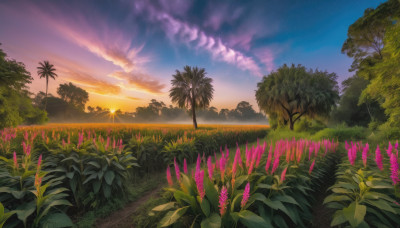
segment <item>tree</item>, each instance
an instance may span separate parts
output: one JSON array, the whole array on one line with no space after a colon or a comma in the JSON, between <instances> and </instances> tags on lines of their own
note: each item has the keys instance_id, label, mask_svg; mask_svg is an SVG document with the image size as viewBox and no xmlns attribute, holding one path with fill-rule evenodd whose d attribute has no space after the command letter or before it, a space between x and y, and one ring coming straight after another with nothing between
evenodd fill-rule
<instances>
[{"instance_id":1,"label":"tree","mask_svg":"<svg viewBox=\"0 0 400 228\"><path fill-rule=\"evenodd\" d=\"M261 82L257 84L256 99L259 106L264 112L270 115L278 114L283 119L285 124L289 122L289 128L293 131L294 123L303 116L313 117L317 115L323 116L329 114L332 108L336 103L339 98L337 80L337 75L333 73L324 72L316 70L308 70L304 67L300 65L297 66L293 65L290 67L285 64L276 71L269 74L268 76L264 76Z\"/></svg>"},{"instance_id":2,"label":"tree","mask_svg":"<svg viewBox=\"0 0 400 228\"><path fill-rule=\"evenodd\" d=\"M88 92L79 87L78 87L71 83L67 83L69 84L60 84L60 85L57 90L58 95L65 101L78 109L83 111L85 109L85 105L89 99L89 97Z\"/></svg>"},{"instance_id":3,"label":"tree","mask_svg":"<svg viewBox=\"0 0 400 228\"><path fill-rule=\"evenodd\" d=\"M363 102L367 98L371 97L372 99L381 101L381 105L385 110L385 112L388 116L388 125L393 126L400 127L400 63L400 23L398 22L400 18L392 18L397 19L397 23L395 23L389 28L385 35L385 39L384 40L385 46L382 51L383 61L375 65L372 69L376 77L372 79L366 89L362 93L360 102Z\"/></svg>"},{"instance_id":4,"label":"tree","mask_svg":"<svg viewBox=\"0 0 400 228\"><path fill-rule=\"evenodd\" d=\"M26 89L27 84L31 83L32 79L31 75L25 68L24 64L8 58L5 52L0 48L0 129L12 126L16 126L24 122L28 124L41 123L45 122L47 119L45 112L32 106L32 101L29 93Z\"/></svg>"},{"instance_id":5,"label":"tree","mask_svg":"<svg viewBox=\"0 0 400 228\"><path fill-rule=\"evenodd\" d=\"M350 126L367 126L371 121L382 122L386 120L384 113L378 102L374 101L367 101L359 104L359 99L361 94L364 89L368 86L369 82L363 78L355 75L349 78L342 82L342 94L340 99L339 104L336 110L332 111L331 115L331 119L335 122L344 122Z\"/></svg>"},{"instance_id":6,"label":"tree","mask_svg":"<svg viewBox=\"0 0 400 228\"><path fill-rule=\"evenodd\" d=\"M46 93L45 95L46 99L44 109L46 110L47 105L47 101L48 87L49 78L55 79L55 77L59 76L55 73L56 69L54 67L54 65L50 64L49 61L42 61L44 62L39 62L40 67L37 67L37 74L38 74L40 78L45 78L46 80Z\"/></svg>"},{"instance_id":7,"label":"tree","mask_svg":"<svg viewBox=\"0 0 400 228\"><path fill-rule=\"evenodd\" d=\"M194 128L197 129L196 108L204 108L208 107L213 97L214 90L212 84L212 79L207 77L206 78L206 73L204 68L185 66L183 71L176 70L171 81L172 87L170 91L170 97L173 103L177 103L179 107L183 108L184 107L188 109L192 112L192 116Z\"/></svg>"}]
</instances>

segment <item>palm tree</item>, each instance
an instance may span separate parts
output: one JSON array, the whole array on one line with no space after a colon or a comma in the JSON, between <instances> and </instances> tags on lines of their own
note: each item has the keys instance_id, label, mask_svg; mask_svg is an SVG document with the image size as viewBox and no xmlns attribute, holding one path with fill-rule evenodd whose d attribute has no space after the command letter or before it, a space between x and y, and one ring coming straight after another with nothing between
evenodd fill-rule
<instances>
[{"instance_id":1,"label":"palm tree","mask_svg":"<svg viewBox=\"0 0 400 228\"><path fill-rule=\"evenodd\" d=\"M41 79L42 78L46 78L46 82L45 105L44 109L45 111L47 106L47 102L48 86L49 78L55 79L55 77L59 76L55 73L56 69L54 67L54 65L50 64L49 61L42 61L44 62L39 62L40 67L37 67L37 72Z\"/></svg>"},{"instance_id":2,"label":"palm tree","mask_svg":"<svg viewBox=\"0 0 400 228\"><path fill-rule=\"evenodd\" d=\"M197 129L196 113L195 112L196 108L204 108L208 107L213 97L214 90L212 84L212 79L205 76L206 74L205 69L196 67L185 66L183 71L176 70L176 73L171 81L172 87L169 92L173 103L177 103L180 108L186 107L187 109L191 110L192 114L194 128Z\"/></svg>"}]
</instances>

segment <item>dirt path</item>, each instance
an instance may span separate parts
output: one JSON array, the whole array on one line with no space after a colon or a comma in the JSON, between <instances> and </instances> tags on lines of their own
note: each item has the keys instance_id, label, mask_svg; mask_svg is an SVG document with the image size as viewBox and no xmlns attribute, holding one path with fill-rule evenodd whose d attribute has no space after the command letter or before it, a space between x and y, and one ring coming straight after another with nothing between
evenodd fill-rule
<instances>
[{"instance_id":1,"label":"dirt path","mask_svg":"<svg viewBox=\"0 0 400 228\"><path fill-rule=\"evenodd\" d=\"M105 218L99 219L97 221L95 225L95 227L102 228L109 228L116 227L121 228L130 227L134 227L132 224L132 220L130 217L137 209L138 207L144 203L153 196L154 196L162 189L163 185L159 185L158 187L152 190L145 194L140 198L135 201L128 204L123 208L122 209L115 212Z\"/></svg>"}]
</instances>

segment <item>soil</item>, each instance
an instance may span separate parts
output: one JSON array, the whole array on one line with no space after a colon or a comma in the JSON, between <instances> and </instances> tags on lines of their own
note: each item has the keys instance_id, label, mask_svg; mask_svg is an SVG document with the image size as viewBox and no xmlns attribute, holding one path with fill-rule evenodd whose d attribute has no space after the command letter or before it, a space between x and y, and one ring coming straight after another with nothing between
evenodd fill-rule
<instances>
[{"instance_id":1,"label":"soil","mask_svg":"<svg viewBox=\"0 0 400 228\"><path fill-rule=\"evenodd\" d=\"M114 227L123 228L134 227L132 223L131 215L144 203L153 196L157 195L157 194L160 190L162 187L160 184L160 186L143 195L142 197L135 201L127 204L123 209L119 210L104 218L98 219L94 227L103 228L110 228Z\"/></svg>"}]
</instances>

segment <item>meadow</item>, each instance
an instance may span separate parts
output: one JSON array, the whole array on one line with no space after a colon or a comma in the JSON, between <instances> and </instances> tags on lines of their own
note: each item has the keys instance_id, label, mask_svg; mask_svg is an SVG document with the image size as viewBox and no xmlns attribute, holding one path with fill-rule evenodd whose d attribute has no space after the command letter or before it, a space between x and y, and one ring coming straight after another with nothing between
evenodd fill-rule
<instances>
[{"instance_id":1,"label":"meadow","mask_svg":"<svg viewBox=\"0 0 400 228\"><path fill-rule=\"evenodd\" d=\"M355 140L344 140L340 137L324 138L327 131L323 130L305 138L303 133L270 130L267 126L235 125L202 125L197 131L188 125L150 124L50 124L45 126L9 128L1 131L0 152L0 199L2 207L0 221L4 227L108 227L103 224L142 227L318 227L328 224L332 226L373 227L397 227L400 221L398 159L398 141L371 145ZM129 215L121 224L113 211L123 211ZM130 202L143 201L134 208L123 208ZM318 207L323 207L325 223L320 221ZM149 199L146 195L148 191L155 191Z\"/></svg>"}]
</instances>

